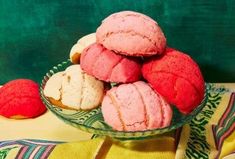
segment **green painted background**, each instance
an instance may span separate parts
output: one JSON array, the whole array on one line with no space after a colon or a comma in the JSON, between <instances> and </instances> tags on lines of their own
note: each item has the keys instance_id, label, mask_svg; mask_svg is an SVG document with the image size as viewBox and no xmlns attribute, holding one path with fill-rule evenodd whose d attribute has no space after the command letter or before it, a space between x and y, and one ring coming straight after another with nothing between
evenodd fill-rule
<instances>
[{"instance_id":1,"label":"green painted background","mask_svg":"<svg viewBox=\"0 0 235 159\"><path fill-rule=\"evenodd\" d=\"M213 0L209 1L201 0L87 0L26 0L0 0L0 84L16 78L30 78L39 82L44 74L54 65L68 58L69 51L72 46L78 39L84 35L95 31L103 18L114 12L122 10L135 10L146 14L157 20L159 24L162 28L167 38L169 46L177 48L189 54L197 61L201 68L206 81L211 82L235 82L235 1L231 0Z\"/></svg>"}]
</instances>

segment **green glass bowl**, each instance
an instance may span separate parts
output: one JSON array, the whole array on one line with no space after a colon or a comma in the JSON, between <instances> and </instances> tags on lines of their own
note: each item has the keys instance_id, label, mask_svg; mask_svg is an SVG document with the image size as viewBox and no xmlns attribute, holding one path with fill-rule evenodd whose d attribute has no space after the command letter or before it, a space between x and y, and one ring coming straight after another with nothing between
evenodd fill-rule
<instances>
[{"instance_id":1,"label":"green glass bowl","mask_svg":"<svg viewBox=\"0 0 235 159\"><path fill-rule=\"evenodd\" d=\"M40 86L40 94L43 101L47 108L55 115L66 123L85 131L91 133L99 135L106 135L114 138L125 139L142 139L159 135L160 134L174 130L182 126L192 120L202 109L206 104L207 98L208 87L206 87L204 98L200 105L191 113L187 115L182 114L173 106L173 116L171 125L167 127L157 129L141 131L129 132L131 131L118 131L114 130L104 122L103 116L100 108L94 109L90 111L80 111L64 109L54 105L49 101L47 97L44 96L43 91L45 85L48 79L54 74L60 71L64 71L68 66L72 65L70 61L68 60L57 65L53 67L44 77Z\"/></svg>"}]
</instances>

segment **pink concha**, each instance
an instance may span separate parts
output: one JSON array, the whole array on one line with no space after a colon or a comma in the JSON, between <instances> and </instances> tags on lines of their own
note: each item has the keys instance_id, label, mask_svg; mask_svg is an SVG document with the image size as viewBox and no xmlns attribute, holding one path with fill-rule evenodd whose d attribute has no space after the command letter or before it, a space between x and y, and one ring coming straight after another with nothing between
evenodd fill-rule
<instances>
[{"instance_id":1,"label":"pink concha","mask_svg":"<svg viewBox=\"0 0 235 159\"><path fill-rule=\"evenodd\" d=\"M146 83L142 81L140 81L130 84L123 84L113 88L107 92L103 100L101 109L105 122L110 125L114 129L120 131L139 131L152 129L166 127L170 125L172 117L172 111L170 106L158 93L154 92L150 86Z\"/></svg>"},{"instance_id":2,"label":"pink concha","mask_svg":"<svg viewBox=\"0 0 235 159\"><path fill-rule=\"evenodd\" d=\"M108 82L126 83L138 81L140 79L141 75L141 65L136 58L125 57L125 56L115 54L114 52L107 49L102 46L103 45L97 44L93 44L91 45L85 49L81 55L81 59L80 64L82 69L87 73L101 80Z\"/></svg>"},{"instance_id":3,"label":"pink concha","mask_svg":"<svg viewBox=\"0 0 235 159\"><path fill-rule=\"evenodd\" d=\"M107 49L112 50L120 54L131 56L149 56L157 54L161 54L164 52L166 45L166 39L161 29L155 21L149 17L143 14L131 11L124 11L112 14L102 21L102 24L98 28L96 32L96 37L97 43L104 45Z\"/></svg>"}]
</instances>

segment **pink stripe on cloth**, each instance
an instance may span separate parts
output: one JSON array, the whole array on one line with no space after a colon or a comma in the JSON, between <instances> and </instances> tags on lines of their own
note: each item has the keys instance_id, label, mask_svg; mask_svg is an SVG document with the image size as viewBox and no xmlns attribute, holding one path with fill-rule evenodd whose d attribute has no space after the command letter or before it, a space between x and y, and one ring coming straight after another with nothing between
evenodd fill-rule
<instances>
[{"instance_id":1,"label":"pink stripe on cloth","mask_svg":"<svg viewBox=\"0 0 235 159\"><path fill-rule=\"evenodd\" d=\"M28 148L28 146L27 146L23 147L23 148L17 156L16 158L19 159L23 159L23 155L24 155Z\"/></svg>"},{"instance_id":2,"label":"pink stripe on cloth","mask_svg":"<svg viewBox=\"0 0 235 159\"><path fill-rule=\"evenodd\" d=\"M31 154L29 158L29 159L33 159L35 155L42 146L37 146Z\"/></svg>"},{"instance_id":3,"label":"pink stripe on cloth","mask_svg":"<svg viewBox=\"0 0 235 159\"><path fill-rule=\"evenodd\" d=\"M230 135L232 135L230 134L234 131L235 127L235 123L233 123L233 124L226 133L222 134L224 135L222 136L221 137L218 144L218 153L216 157L216 159L218 159L221 153L222 146L225 139L226 138Z\"/></svg>"},{"instance_id":4,"label":"pink stripe on cloth","mask_svg":"<svg viewBox=\"0 0 235 159\"><path fill-rule=\"evenodd\" d=\"M46 150L44 151L46 152L43 152L42 156L39 158L44 159L45 159L53 149L55 146L56 145L51 145L49 146L48 146Z\"/></svg>"},{"instance_id":5,"label":"pink stripe on cloth","mask_svg":"<svg viewBox=\"0 0 235 159\"><path fill-rule=\"evenodd\" d=\"M230 135L232 135L230 134L234 131L235 127L235 123L233 123L231 127L222 135L219 141L219 144L218 145L220 150L222 148L222 144L225 139L226 138Z\"/></svg>"},{"instance_id":6,"label":"pink stripe on cloth","mask_svg":"<svg viewBox=\"0 0 235 159\"><path fill-rule=\"evenodd\" d=\"M232 93L230 97L229 103L227 107L225 112L224 113L221 118L220 117L218 124L219 122L218 126L219 124L219 127L221 127L225 119L230 112L232 108L234 101L235 97L235 93Z\"/></svg>"}]
</instances>

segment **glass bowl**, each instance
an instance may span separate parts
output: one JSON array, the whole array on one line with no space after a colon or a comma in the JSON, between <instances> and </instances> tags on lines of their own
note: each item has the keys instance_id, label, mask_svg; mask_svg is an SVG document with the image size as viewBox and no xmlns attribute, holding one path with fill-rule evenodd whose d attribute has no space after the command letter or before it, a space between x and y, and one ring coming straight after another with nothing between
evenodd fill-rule
<instances>
[{"instance_id":1,"label":"glass bowl","mask_svg":"<svg viewBox=\"0 0 235 159\"><path fill-rule=\"evenodd\" d=\"M155 136L164 133L174 130L182 126L192 120L202 109L206 104L208 96L208 87L206 87L204 98L200 105L192 112L190 114L186 115L181 114L174 106L172 107L173 111L173 116L172 121L170 126L164 128L152 129L154 130L136 131L132 132L128 131L118 131L114 130L104 122L103 116L100 108L97 108L90 111L81 111L65 109L54 105L49 101L47 97L44 96L43 91L45 85L48 79L54 74L60 71L63 71L69 66L73 64L68 60L57 65L53 67L44 77L40 86L40 95L44 103L49 110L60 119L66 123L80 129L81 130L98 135L104 135L109 136L113 138L124 139L142 139Z\"/></svg>"}]
</instances>

